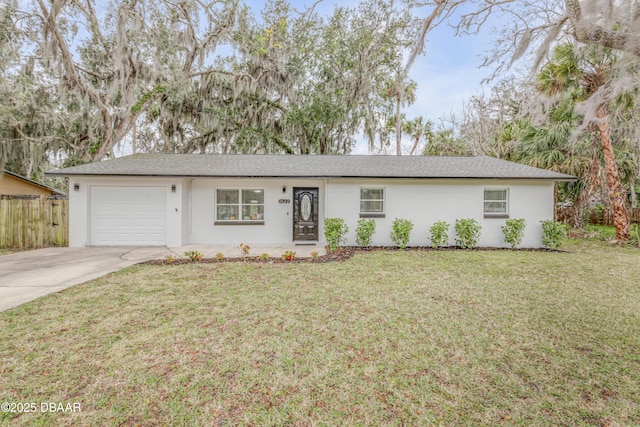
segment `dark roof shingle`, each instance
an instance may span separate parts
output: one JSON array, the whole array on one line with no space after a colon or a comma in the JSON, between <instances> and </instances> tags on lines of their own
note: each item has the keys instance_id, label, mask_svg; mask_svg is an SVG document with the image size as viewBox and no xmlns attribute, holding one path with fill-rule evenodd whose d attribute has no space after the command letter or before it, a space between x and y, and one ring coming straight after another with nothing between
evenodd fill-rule
<instances>
[{"instance_id":1,"label":"dark roof shingle","mask_svg":"<svg viewBox=\"0 0 640 427\"><path fill-rule=\"evenodd\" d=\"M284 155L162 154L137 154L124 157L51 171L47 175L58 176L93 175L126 176L214 177L282 177L327 178L350 177L385 178L486 178L568 180L575 180L572 176L489 157L449 157L362 155Z\"/></svg>"}]
</instances>

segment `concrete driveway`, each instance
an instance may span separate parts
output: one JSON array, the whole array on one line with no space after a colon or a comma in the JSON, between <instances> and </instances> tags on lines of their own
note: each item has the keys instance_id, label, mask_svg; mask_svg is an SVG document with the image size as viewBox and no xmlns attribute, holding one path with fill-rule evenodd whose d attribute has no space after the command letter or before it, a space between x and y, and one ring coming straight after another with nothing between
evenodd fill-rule
<instances>
[{"instance_id":1,"label":"concrete driveway","mask_svg":"<svg viewBox=\"0 0 640 427\"><path fill-rule=\"evenodd\" d=\"M15 253L10 255L0 256L0 312L48 294L54 293L74 285L97 278L109 273L146 260L163 258L170 254L176 254L165 247L105 247L71 248L47 248Z\"/></svg>"}]
</instances>

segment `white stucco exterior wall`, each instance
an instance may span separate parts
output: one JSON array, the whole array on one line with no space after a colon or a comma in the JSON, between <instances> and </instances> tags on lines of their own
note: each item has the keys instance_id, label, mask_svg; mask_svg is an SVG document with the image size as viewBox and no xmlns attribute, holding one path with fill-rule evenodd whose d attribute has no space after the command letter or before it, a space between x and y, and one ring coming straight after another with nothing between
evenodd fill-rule
<instances>
[{"instance_id":1,"label":"white stucco exterior wall","mask_svg":"<svg viewBox=\"0 0 640 427\"><path fill-rule=\"evenodd\" d=\"M166 192L166 246L173 247L194 244L293 244L293 187L315 187L319 189L318 200L319 229L318 244L325 244L323 226L325 217L341 217L349 225L348 244L355 245L355 231L359 217L360 187L379 187L385 189L385 218L375 218L377 226L372 245L392 245L389 235L394 218L410 219L414 224L410 246L426 246L430 244L428 228L435 222L443 220L452 224L449 230L450 246L455 244L454 220L461 218L475 218L483 226L479 246L506 247L500 227L504 224L505 218L484 218L484 188L505 188L509 190L508 210L510 218L525 218L527 223L522 247L540 247L542 233L540 221L553 219L554 181L518 180L487 180L337 179L187 178L82 176L73 176L69 178L70 220L70 246L91 246L91 195L96 187L113 187L126 191L131 187L162 187ZM215 197L217 188L264 188L264 225L215 225L216 204ZM74 190L75 183L79 185L78 191ZM291 203L281 203L282 198ZM174 184L177 190L170 190Z\"/></svg>"},{"instance_id":2,"label":"white stucco exterior wall","mask_svg":"<svg viewBox=\"0 0 640 427\"><path fill-rule=\"evenodd\" d=\"M426 246L430 244L429 228L437 221L445 221L452 225L449 230L449 245L455 245L455 220L462 218L474 218L483 226L479 246L496 247L506 247L501 229L506 218L484 218L484 188L509 189L509 197L508 210L510 218L525 218L527 222L522 247L541 247L541 221L553 219L554 185L552 181L460 180L384 180L334 179L328 181L326 188L328 203L326 217L342 217L349 225L348 245L355 245L355 232L359 215L360 187L377 187L385 189L385 218L376 218L376 231L373 237L372 245L394 245L389 236L394 218L410 219L414 225L409 246Z\"/></svg>"},{"instance_id":3,"label":"white stucco exterior wall","mask_svg":"<svg viewBox=\"0 0 640 427\"><path fill-rule=\"evenodd\" d=\"M318 199L319 203L319 242L324 240L322 229L325 206L324 184L322 180L310 179L295 179L229 178L206 179L194 179L190 182L191 190L190 206L185 209L192 212L188 236L188 242L192 244L230 244L237 245L241 243L252 244L289 244L293 242L293 187L317 187L319 191ZM264 224L259 225L215 224L216 206L216 189L244 189L264 189ZM289 203L280 203L280 199L289 200Z\"/></svg>"}]
</instances>

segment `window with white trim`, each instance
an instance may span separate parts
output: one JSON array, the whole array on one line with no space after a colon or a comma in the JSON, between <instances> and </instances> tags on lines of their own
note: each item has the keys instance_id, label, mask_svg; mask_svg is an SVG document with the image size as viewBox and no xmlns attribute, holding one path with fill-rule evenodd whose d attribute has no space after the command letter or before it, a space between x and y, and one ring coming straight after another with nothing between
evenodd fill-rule
<instances>
[{"instance_id":1,"label":"window with white trim","mask_svg":"<svg viewBox=\"0 0 640 427\"><path fill-rule=\"evenodd\" d=\"M508 216L508 195L509 193L507 188L484 188L484 213L485 217L504 217Z\"/></svg>"},{"instance_id":2,"label":"window with white trim","mask_svg":"<svg viewBox=\"0 0 640 427\"><path fill-rule=\"evenodd\" d=\"M216 222L231 223L253 223L260 224L264 223L264 189L217 189L216 194Z\"/></svg>"},{"instance_id":3,"label":"window with white trim","mask_svg":"<svg viewBox=\"0 0 640 427\"><path fill-rule=\"evenodd\" d=\"M385 217L385 205L384 200L385 192L384 188L362 187L364 188L360 188L360 217Z\"/></svg>"}]
</instances>

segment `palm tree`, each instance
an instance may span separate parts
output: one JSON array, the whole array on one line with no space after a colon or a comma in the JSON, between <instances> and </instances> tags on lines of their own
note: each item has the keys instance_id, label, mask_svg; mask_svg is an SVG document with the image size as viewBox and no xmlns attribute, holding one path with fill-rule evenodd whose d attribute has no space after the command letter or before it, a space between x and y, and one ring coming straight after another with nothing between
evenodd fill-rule
<instances>
[{"instance_id":1,"label":"palm tree","mask_svg":"<svg viewBox=\"0 0 640 427\"><path fill-rule=\"evenodd\" d=\"M427 142L431 140L434 134L432 129L433 123L429 120L425 120L421 115L411 120L404 122L403 127L404 132L410 136L413 141L413 145L409 154L414 155L421 140L425 139Z\"/></svg>"},{"instance_id":2,"label":"palm tree","mask_svg":"<svg viewBox=\"0 0 640 427\"><path fill-rule=\"evenodd\" d=\"M431 135L422 152L422 155L429 156L469 156L473 154L471 147L458 137L455 136L453 129L447 129L443 130L440 130Z\"/></svg>"},{"instance_id":3,"label":"palm tree","mask_svg":"<svg viewBox=\"0 0 640 427\"><path fill-rule=\"evenodd\" d=\"M589 199L590 190L596 185L593 178L598 176L593 167L598 165L593 162L594 154L594 148L587 137L582 137L570 144L571 134L577 125L573 111L564 110L564 116L553 111L552 116L557 116L544 126L534 126L529 123L523 126L518 135L519 142L516 153L516 161L531 166L576 176L578 180L574 182L561 183L556 188L563 196L562 200L571 200L573 207L569 218L574 226L582 226L582 215Z\"/></svg>"},{"instance_id":4,"label":"palm tree","mask_svg":"<svg viewBox=\"0 0 640 427\"><path fill-rule=\"evenodd\" d=\"M395 121L394 120L396 143L396 155L402 155L402 135L404 118L404 114L401 113L401 106L412 105L416 98L417 83L412 80L402 79L399 69L398 71L397 77L393 85L390 85L387 91L387 95L395 98L396 104L396 109L394 117Z\"/></svg>"},{"instance_id":5,"label":"palm tree","mask_svg":"<svg viewBox=\"0 0 640 427\"><path fill-rule=\"evenodd\" d=\"M608 188L608 197L613 209L613 220L616 231L616 239L623 241L629 240L629 216L611 139L611 132L609 122L609 112L612 107L611 90L610 86L612 69L617 57L611 50L591 47L584 47L571 43L564 43L557 46L554 50L550 60L542 69L538 77L539 90L549 95L556 95L569 96L576 102L584 101L596 114L587 114L584 120L587 126L598 130L600 142L600 148L604 162Z\"/></svg>"}]
</instances>

